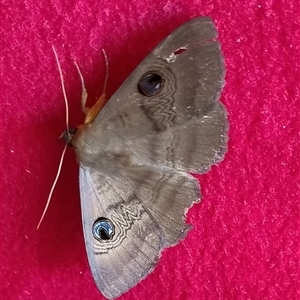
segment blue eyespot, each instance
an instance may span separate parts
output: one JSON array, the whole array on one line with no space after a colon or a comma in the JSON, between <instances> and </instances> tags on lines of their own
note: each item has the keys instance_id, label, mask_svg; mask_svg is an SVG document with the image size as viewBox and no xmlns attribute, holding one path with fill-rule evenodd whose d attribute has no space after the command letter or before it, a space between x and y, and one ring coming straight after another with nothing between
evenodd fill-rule
<instances>
[{"instance_id":1,"label":"blue eyespot","mask_svg":"<svg viewBox=\"0 0 300 300\"><path fill-rule=\"evenodd\" d=\"M162 89L164 80L163 80L162 76L154 72L147 72L141 77L138 83L138 89L140 93L144 95L149 97L158 94L161 90Z\"/></svg>"},{"instance_id":2,"label":"blue eyespot","mask_svg":"<svg viewBox=\"0 0 300 300\"><path fill-rule=\"evenodd\" d=\"M105 218L98 218L94 223L92 227L92 231L94 238L100 241L110 240L114 234L114 227L112 223L109 219Z\"/></svg>"}]
</instances>

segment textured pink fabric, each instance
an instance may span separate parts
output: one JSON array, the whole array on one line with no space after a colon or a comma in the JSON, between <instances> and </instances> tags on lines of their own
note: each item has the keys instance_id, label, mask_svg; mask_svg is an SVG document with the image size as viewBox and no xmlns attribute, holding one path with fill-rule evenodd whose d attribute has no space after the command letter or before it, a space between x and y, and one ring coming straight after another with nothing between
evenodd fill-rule
<instances>
[{"instance_id":1,"label":"textured pink fabric","mask_svg":"<svg viewBox=\"0 0 300 300\"><path fill-rule=\"evenodd\" d=\"M175 0L95 1L89 0L65 1L1 0L1 163L1 299L102 299L95 286L89 269L83 241L78 188L78 168L72 148L68 150L60 178L47 214L39 231L35 230L55 176L63 146L58 137L65 128L65 110L58 72L50 45L55 45L60 57L70 104L70 125L78 125L84 120L80 108L80 84L73 60L80 65L86 81L90 105L101 94L105 72L101 48L105 48L109 58L110 76L107 90L108 98L152 48L177 27L193 17L206 14L213 18L218 29L227 66L226 85L221 99L228 109L230 121L230 134L229 149L225 160L205 175L199 177L202 187L203 198L202 203L191 207L187 221L195 226L185 240L175 247L165 250L155 271L120 299L198 299L299 299L299 131L300 127L299 78L299 11L298 0L286 1L225 1Z\"/></svg>"}]
</instances>

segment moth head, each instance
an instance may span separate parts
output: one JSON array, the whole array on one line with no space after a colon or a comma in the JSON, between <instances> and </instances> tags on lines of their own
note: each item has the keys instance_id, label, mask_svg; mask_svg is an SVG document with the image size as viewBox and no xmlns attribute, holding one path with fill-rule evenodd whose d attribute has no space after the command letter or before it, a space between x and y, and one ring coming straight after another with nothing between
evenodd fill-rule
<instances>
[{"instance_id":1,"label":"moth head","mask_svg":"<svg viewBox=\"0 0 300 300\"><path fill-rule=\"evenodd\" d=\"M64 131L61 135L61 137L67 145L72 146L72 140L77 131L77 128L69 128L69 130Z\"/></svg>"}]
</instances>

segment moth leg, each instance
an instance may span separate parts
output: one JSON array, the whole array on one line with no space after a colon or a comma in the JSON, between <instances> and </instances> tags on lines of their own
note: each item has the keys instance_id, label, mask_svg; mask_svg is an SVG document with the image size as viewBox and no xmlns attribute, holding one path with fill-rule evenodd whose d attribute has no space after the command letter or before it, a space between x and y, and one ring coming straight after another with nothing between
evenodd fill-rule
<instances>
[{"instance_id":1,"label":"moth leg","mask_svg":"<svg viewBox=\"0 0 300 300\"><path fill-rule=\"evenodd\" d=\"M86 116L84 122L85 124L93 121L104 106L106 102L106 98L105 100L106 94L106 89L108 78L108 59L106 53L104 49L102 49L103 54L105 62L106 70L105 80L104 83L103 90L102 94L97 101L90 109L86 107L85 108L86 97L84 100L84 105L82 109L86 114ZM87 94L85 90L82 76L80 73L82 84L82 90L83 88L82 99L84 96L84 92L87 97ZM83 101L82 104L83 106Z\"/></svg>"},{"instance_id":2,"label":"moth leg","mask_svg":"<svg viewBox=\"0 0 300 300\"><path fill-rule=\"evenodd\" d=\"M103 93L99 98L95 104L90 108L85 107L82 109L87 109L86 114L85 121L84 119L84 124L88 123L93 121L104 106L106 102L106 98L105 100L106 95Z\"/></svg>"},{"instance_id":3,"label":"moth leg","mask_svg":"<svg viewBox=\"0 0 300 300\"><path fill-rule=\"evenodd\" d=\"M86 108L86 103L88 95L86 90L83 77L79 67L75 61L74 62L74 63L77 69L80 79L82 87L81 102L81 107L84 114L87 114L90 109L87 106Z\"/></svg>"}]
</instances>

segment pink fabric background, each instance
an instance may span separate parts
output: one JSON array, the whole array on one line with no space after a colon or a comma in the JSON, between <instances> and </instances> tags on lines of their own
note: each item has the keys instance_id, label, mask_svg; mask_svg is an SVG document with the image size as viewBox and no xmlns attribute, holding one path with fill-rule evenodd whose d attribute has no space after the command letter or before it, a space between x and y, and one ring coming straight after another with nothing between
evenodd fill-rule
<instances>
[{"instance_id":1,"label":"pink fabric background","mask_svg":"<svg viewBox=\"0 0 300 300\"><path fill-rule=\"evenodd\" d=\"M95 287L88 265L82 233L78 181L78 168L72 148L68 150L60 178L47 214L39 231L35 230L55 176L63 146L58 137L65 128L65 110L58 72L50 45L56 45L66 81L66 87L70 105L70 125L79 125L83 120L80 105L80 84L73 60L80 65L86 81L90 105L101 94L105 71L101 47L108 53L110 72L107 93L109 98L122 82L155 45L181 24L197 15L210 15L216 23L227 66L226 85L221 99L229 111L230 125L229 149L225 160L205 175L199 176L204 200L190 209L187 221L195 226L185 240L175 247L165 250L155 271L120 299L198 299L299 299L299 131L300 127L299 78L299 0L285 1L160 0L110 1L79 0L75 1L19 1L1 1L1 182L1 299L103 299Z\"/></svg>"}]
</instances>

